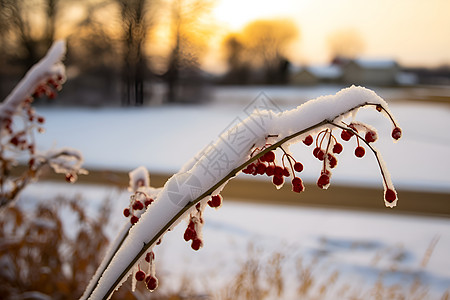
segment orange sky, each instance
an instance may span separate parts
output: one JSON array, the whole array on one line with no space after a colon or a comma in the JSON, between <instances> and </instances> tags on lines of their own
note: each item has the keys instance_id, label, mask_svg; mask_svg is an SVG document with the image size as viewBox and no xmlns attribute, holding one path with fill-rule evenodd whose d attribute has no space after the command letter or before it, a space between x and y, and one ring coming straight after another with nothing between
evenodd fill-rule
<instances>
[{"instance_id":1,"label":"orange sky","mask_svg":"<svg viewBox=\"0 0 450 300\"><path fill-rule=\"evenodd\" d=\"M450 1L446 0L217 0L217 4L213 12L214 17L227 29L237 31L250 21L263 18L290 18L298 25L301 31L301 39L292 45L290 57L294 63L324 63L328 62L330 54L327 43L328 36L338 30L352 28L357 30L362 37L365 45L363 55L369 57L392 58L397 59L402 65L428 65L435 66L445 64L450 64ZM212 54L206 64L206 68L213 68L212 61L217 61ZM217 33L217 40L222 34L226 31Z\"/></svg>"}]
</instances>

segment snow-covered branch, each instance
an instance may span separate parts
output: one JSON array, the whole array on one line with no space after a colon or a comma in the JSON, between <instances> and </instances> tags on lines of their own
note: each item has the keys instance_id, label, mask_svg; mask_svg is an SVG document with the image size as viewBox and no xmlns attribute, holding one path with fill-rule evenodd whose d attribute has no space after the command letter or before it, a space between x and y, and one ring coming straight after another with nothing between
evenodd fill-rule
<instances>
[{"instance_id":1,"label":"snow-covered branch","mask_svg":"<svg viewBox=\"0 0 450 300\"><path fill-rule=\"evenodd\" d=\"M38 153L35 147L34 131L43 132L44 117L37 114L31 105L34 99L44 96L54 99L65 81L65 68L62 62L66 51L65 42L61 40L54 43L45 57L30 69L24 77L0 105L0 207L10 203L25 186L30 182L37 179L40 171L44 166L48 165L58 173L65 173L67 181L72 182L76 180L78 174L86 173L81 167L83 160L81 153L76 150L66 148ZM27 168L20 176L14 177L10 175L12 168L18 164L18 158L26 158Z\"/></svg>"},{"instance_id":2,"label":"snow-covered branch","mask_svg":"<svg viewBox=\"0 0 450 300\"><path fill-rule=\"evenodd\" d=\"M278 189L284 184L285 178L291 177L292 191L300 193L304 189L302 181L298 175L304 167L289 152L289 145L302 141L307 147L313 145L315 136L314 156L323 162L318 178L317 185L324 190L329 186L333 169L337 164L337 155L344 149L334 134L338 129L342 140L347 141L354 137L357 144L355 155L360 158L366 153L362 144L368 145L372 149L379 164L385 189L384 198L386 206L391 207L396 205L397 195L380 156L371 143L377 140L378 134L374 128L360 122L345 122L349 118L355 118L359 108L368 107L386 115L393 125L392 136L397 141L401 136L401 131L396 122L385 101L372 91L361 87L352 87L343 90L335 95L319 97L289 111L277 113L267 110L256 110L247 118L222 134L218 139L203 150L167 181L162 190L145 191L138 188L124 214L133 225L127 234L123 234L120 243L115 243L115 247L107 263L103 264L81 299L109 299L113 293L130 275L134 273L134 281L144 281L150 290L154 290L158 283L154 273L153 263L154 255L152 250L164 234L179 223L184 218L189 218L189 224L184 236L185 241L192 241L191 247L197 251L203 244L201 229L203 222L202 213L206 206L218 207L221 203L220 193L228 181L241 172L254 175L260 174L269 176ZM146 275L140 267L148 263L150 272ZM276 157L274 150L281 149L281 157ZM146 185L144 176L142 187Z\"/></svg>"}]
</instances>

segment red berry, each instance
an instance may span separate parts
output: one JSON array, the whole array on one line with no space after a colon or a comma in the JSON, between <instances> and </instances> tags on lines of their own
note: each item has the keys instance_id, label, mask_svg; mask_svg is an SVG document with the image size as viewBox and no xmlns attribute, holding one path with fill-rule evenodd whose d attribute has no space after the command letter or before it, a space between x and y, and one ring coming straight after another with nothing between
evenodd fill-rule
<instances>
[{"instance_id":1,"label":"red berry","mask_svg":"<svg viewBox=\"0 0 450 300\"><path fill-rule=\"evenodd\" d=\"M289 170L286 166L283 170L283 176L288 177L290 176Z\"/></svg>"},{"instance_id":2,"label":"red berry","mask_svg":"<svg viewBox=\"0 0 450 300\"><path fill-rule=\"evenodd\" d=\"M138 270L140 271L137 271L135 275L135 279L138 281L142 281L144 280L146 276L145 272L141 271L143 270Z\"/></svg>"},{"instance_id":3,"label":"red berry","mask_svg":"<svg viewBox=\"0 0 450 300\"><path fill-rule=\"evenodd\" d=\"M41 116L40 115L37 119L37 122L41 124L45 122L45 118Z\"/></svg>"},{"instance_id":4,"label":"red berry","mask_svg":"<svg viewBox=\"0 0 450 300\"><path fill-rule=\"evenodd\" d=\"M396 140L400 139L402 135L402 131L401 128L397 127L395 127L392 132L392 138L394 138Z\"/></svg>"},{"instance_id":5,"label":"red berry","mask_svg":"<svg viewBox=\"0 0 450 300\"><path fill-rule=\"evenodd\" d=\"M362 146L358 146L355 150L355 154L358 158L362 158L365 154L365 150Z\"/></svg>"},{"instance_id":6,"label":"red berry","mask_svg":"<svg viewBox=\"0 0 450 300\"><path fill-rule=\"evenodd\" d=\"M366 142L371 143L371 142L375 142L377 138L377 133L373 131L367 131L365 135L365 138Z\"/></svg>"},{"instance_id":7,"label":"red berry","mask_svg":"<svg viewBox=\"0 0 450 300\"><path fill-rule=\"evenodd\" d=\"M132 207L135 210L140 210L144 208L144 204L140 201L135 201L135 202Z\"/></svg>"},{"instance_id":8,"label":"red berry","mask_svg":"<svg viewBox=\"0 0 450 300\"><path fill-rule=\"evenodd\" d=\"M219 195L216 195L212 196L210 201L207 202L210 207L215 208L220 206L222 202L222 197Z\"/></svg>"},{"instance_id":9,"label":"red berry","mask_svg":"<svg viewBox=\"0 0 450 300\"><path fill-rule=\"evenodd\" d=\"M272 151L270 151L265 154L264 155L265 161L268 162L273 162L275 159L275 153Z\"/></svg>"},{"instance_id":10,"label":"red berry","mask_svg":"<svg viewBox=\"0 0 450 300\"><path fill-rule=\"evenodd\" d=\"M319 178L317 182L317 184L320 188L324 188L326 186L330 183L330 178L328 174L324 173L319 177Z\"/></svg>"},{"instance_id":11,"label":"red berry","mask_svg":"<svg viewBox=\"0 0 450 300\"><path fill-rule=\"evenodd\" d=\"M154 291L158 286L158 279L155 277L151 275L148 275L145 279L145 283L147 287L150 291Z\"/></svg>"},{"instance_id":12,"label":"red berry","mask_svg":"<svg viewBox=\"0 0 450 300\"><path fill-rule=\"evenodd\" d=\"M343 148L342 144L338 143L336 143L333 147L333 153L338 154L340 154L342 152Z\"/></svg>"},{"instance_id":13,"label":"red berry","mask_svg":"<svg viewBox=\"0 0 450 300\"><path fill-rule=\"evenodd\" d=\"M256 173L260 175L263 175L264 174L266 169L266 165L262 163L258 163L256 167Z\"/></svg>"},{"instance_id":14,"label":"red berry","mask_svg":"<svg viewBox=\"0 0 450 300\"><path fill-rule=\"evenodd\" d=\"M395 191L391 189L387 189L385 193L385 200L390 203L394 202L396 199L397 198L396 195Z\"/></svg>"},{"instance_id":15,"label":"red berry","mask_svg":"<svg viewBox=\"0 0 450 300\"><path fill-rule=\"evenodd\" d=\"M321 151L320 147L315 147L317 148L314 148L313 152L313 156L317 158L318 157L318 153Z\"/></svg>"},{"instance_id":16,"label":"red berry","mask_svg":"<svg viewBox=\"0 0 450 300\"><path fill-rule=\"evenodd\" d=\"M341 133L341 139L345 141L349 141L354 134L352 134L354 133L348 130L343 130Z\"/></svg>"},{"instance_id":17,"label":"red berry","mask_svg":"<svg viewBox=\"0 0 450 300\"><path fill-rule=\"evenodd\" d=\"M299 193L304 190L304 187L302 181L299 177L294 177L291 183L292 183L292 190L295 192Z\"/></svg>"},{"instance_id":18,"label":"red berry","mask_svg":"<svg viewBox=\"0 0 450 300\"><path fill-rule=\"evenodd\" d=\"M294 170L297 172L301 172L303 170L303 166L302 163L298 162L297 161L294 165Z\"/></svg>"},{"instance_id":19,"label":"red berry","mask_svg":"<svg viewBox=\"0 0 450 300\"><path fill-rule=\"evenodd\" d=\"M337 161L336 157L331 154L329 154L327 155L328 161L330 168L332 168L336 167L337 163Z\"/></svg>"},{"instance_id":20,"label":"red berry","mask_svg":"<svg viewBox=\"0 0 450 300\"><path fill-rule=\"evenodd\" d=\"M150 198L146 198L145 202L144 203L144 204L146 208L151 204L153 203L154 199Z\"/></svg>"},{"instance_id":21,"label":"red berry","mask_svg":"<svg viewBox=\"0 0 450 300\"><path fill-rule=\"evenodd\" d=\"M276 166L270 165L268 167L267 165L266 171L266 175L269 176L269 177L274 175L275 167Z\"/></svg>"},{"instance_id":22,"label":"red berry","mask_svg":"<svg viewBox=\"0 0 450 300\"><path fill-rule=\"evenodd\" d=\"M14 145L14 146L18 146L18 145L20 142L18 137L16 136L15 136L11 138L9 142L10 143Z\"/></svg>"},{"instance_id":23,"label":"red berry","mask_svg":"<svg viewBox=\"0 0 450 300\"><path fill-rule=\"evenodd\" d=\"M195 229L188 227L185 232L184 235L184 240L187 241L195 239L197 236Z\"/></svg>"},{"instance_id":24,"label":"red berry","mask_svg":"<svg viewBox=\"0 0 450 300\"><path fill-rule=\"evenodd\" d=\"M317 154L317 158L321 161L323 161L325 157L325 152L321 149L320 148Z\"/></svg>"},{"instance_id":25,"label":"red berry","mask_svg":"<svg viewBox=\"0 0 450 300\"><path fill-rule=\"evenodd\" d=\"M308 135L303 141L303 143L308 146L309 146L313 143L313 139L311 135Z\"/></svg>"},{"instance_id":26,"label":"red berry","mask_svg":"<svg viewBox=\"0 0 450 300\"><path fill-rule=\"evenodd\" d=\"M281 186L284 182L284 178L281 176L274 176L272 180L273 184L277 186Z\"/></svg>"},{"instance_id":27,"label":"red berry","mask_svg":"<svg viewBox=\"0 0 450 300\"><path fill-rule=\"evenodd\" d=\"M253 163L250 164L242 171L246 174L250 174L255 175L256 171L256 165Z\"/></svg>"},{"instance_id":28,"label":"red berry","mask_svg":"<svg viewBox=\"0 0 450 300\"><path fill-rule=\"evenodd\" d=\"M139 218L137 216L133 215L130 219L131 224L133 224L133 225L138 222Z\"/></svg>"},{"instance_id":29,"label":"red berry","mask_svg":"<svg viewBox=\"0 0 450 300\"><path fill-rule=\"evenodd\" d=\"M123 214L125 217L129 217L130 216L130 212L129 208L125 208L123 212Z\"/></svg>"},{"instance_id":30,"label":"red berry","mask_svg":"<svg viewBox=\"0 0 450 300\"><path fill-rule=\"evenodd\" d=\"M274 170L274 176L277 177L283 177L284 170L285 169L280 166L276 166Z\"/></svg>"},{"instance_id":31,"label":"red berry","mask_svg":"<svg viewBox=\"0 0 450 300\"><path fill-rule=\"evenodd\" d=\"M191 247L193 250L197 251L202 247L202 243L203 244L201 239L197 238L194 238L192 242Z\"/></svg>"}]
</instances>

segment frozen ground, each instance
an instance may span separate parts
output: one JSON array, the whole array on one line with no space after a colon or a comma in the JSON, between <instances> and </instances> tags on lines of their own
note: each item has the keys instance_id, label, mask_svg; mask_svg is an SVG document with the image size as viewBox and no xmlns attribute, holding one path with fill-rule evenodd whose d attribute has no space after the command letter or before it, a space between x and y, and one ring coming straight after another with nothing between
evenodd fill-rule
<instances>
[{"instance_id":1,"label":"frozen ground","mask_svg":"<svg viewBox=\"0 0 450 300\"><path fill-rule=\"evenodd\" d=\"M186 223L182 223L172 232L165 235L162 244L156 247L157 271L163 288L177 290L186 276L198 291L218 288L229 282L249 258L257 259L265 267L265 263L278 252L286 256L282 263L286 292L284 299L298 299L294 296L298 285L296 266L300 258L307 267L314 261L312 273L317 285L322 284L335 270L339 275L337 285L329 287L329 299L334 299L332 291L346 284L351 286L352 294L370 290L380 277L386 286L401 285L407 292L416 279L429 290L427 299L439 299L450 286L450 219L414 217L334 210L244 204L225 199L224 206L217 210L207 209L205 214L204 247L197 253L182 239ZM31 185L22 195L21 206L36 201L36 195L40 195L42 201L53 199L52 195L63 195L70 197L80 194L90 209L96 210L104 198L110 199L114 223L108 226L108 235L112 237L126 219L120 216L123 209L128 203L128 193L105 186L91 186L45 183ZM427 263L423 263L433 241L437 242ZM67 228L71 228L71 216L67 214L65 218Z\"/></svg>"}]
</instances>

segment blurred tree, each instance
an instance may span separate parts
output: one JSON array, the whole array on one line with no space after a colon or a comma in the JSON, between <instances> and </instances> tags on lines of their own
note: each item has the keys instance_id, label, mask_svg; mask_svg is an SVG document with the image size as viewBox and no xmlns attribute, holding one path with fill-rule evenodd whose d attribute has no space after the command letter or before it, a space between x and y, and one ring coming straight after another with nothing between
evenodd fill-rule
<instances>
[{"instance_id":1,"label":"blurred tree","mask_svg":"<svg viewBox=\"0 0 450 300\"><path fill-rule=\"evenodd\" d=\"M63 1L59 0L44 0L40 1L26 0L0 0L1 13L0 14L0 23L2 28L0 31L3 53L10 57L11 60L16 61L22 64L25 70L29 68L43 56L54 40L56 33L56 24L62 9Z\"/></svg>"},{"instance_id":2,"label":"blurred tree","mask_svg":"<svg viewBox=\"0 0 450 300\"><path fill-rule=\"evenodd\" d=\"M179 101L179 93L176 92L179 86L182 75L182 71L189 74L189 76L199 76L199 61L206 47L208 37L211 32L211 27L206 25L208 14L215 0L170 0L168 4L170 8L170 33L171 45L166 70L163 77L167 85L166 101L171 102Z\"/></svg>"},{"instance_id":3,"label":"blurred tree","mask_svg":"<svg viewBox=\"0 0 450 300\"><path fill-rule=\"evenodd\" d=\"M123 104L128 105L142 105L144 98L144 79L148 61L145 54L144 48L147 37L147 33L151 24L152 13L151 6L155 3L145 0L116 0L119 5L122 20L123 60L123 66L122 75L124 83L123 94Z\"/></svg>"},{"instance_id":4,"label":"blurred tree","mask_svg":"<svg viewBox=\"0 0 450 300\"><path fill-rule=\"evenodd\" d=\"M226 83L237 84L246 84L248 79L249 75L250 68L248 60L245 56L246 52L245 45L243 44L239 35L235 33L233 33L226 36L224 40L223 45L224 50L228 67L228 71L225 80Z\"/></svg>"},{"instance_id":5,"label":"blurred tree","mask_svg":"<svg viewBox=\"0 0 450 300\"><path fill-rule=\"evenodd\" d=\"M353 59L360 55L364 50L364 42L362 37L356 29L350 28L348 29L344 29L338 30L332 33L328 37L328 43L331 54L332 61L344 60Z\"/></svg>"},{"instance_id":6,"label":"blurred tree","mask_svg":"<svg viewBox=\"0 0 450 300\"><path fill-rule=\"evenodd\" d=\"M273 83L282 83L286 76L288 64L287 55L287 48L291 42L299 36L299 30L293 22L288 20L275 19L273 20L257 20L252 22L245 27L242 32L242 42L245 46L246 50L246 59L256 68L262 68L265 72L264 83L272 84Z\"/></svg>"}]
</instances>

